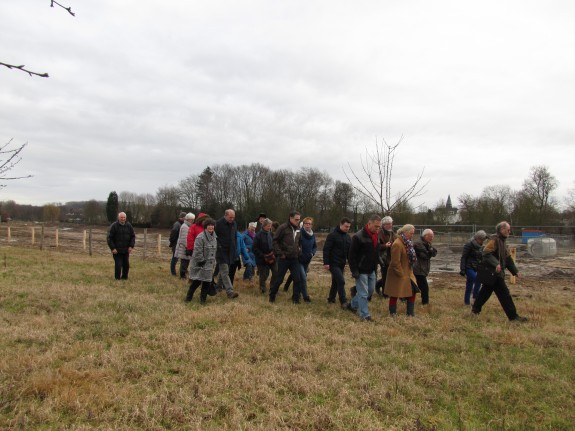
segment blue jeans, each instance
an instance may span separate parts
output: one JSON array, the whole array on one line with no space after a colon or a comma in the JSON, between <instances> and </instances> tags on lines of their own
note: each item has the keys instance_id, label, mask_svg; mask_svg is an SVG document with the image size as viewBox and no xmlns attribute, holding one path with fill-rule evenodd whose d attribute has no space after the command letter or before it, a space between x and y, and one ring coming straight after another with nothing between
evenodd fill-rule
<instances>
[{"instance_id":1,"label":"blue jeans","mask_svg":"<svg viewBox=\"0 0 575 431\"><path fill-rule=\"evenodd\" d=\"M473 290L473 298L475 299L477 296L481 286L481 283L475 281L476 279L476 274L477 274L475 270L471 268L466 268L466 284L464 301L468 306L470 303L470 297Z\"/></svg>"},{"instance_id":2,"label":"blue jeans","mask_svg":"<svg viewBox=\"0 0 575 431\"><path fill-rule=\"evenodd\" d=\"M309 295L307 289L307 274L309 270L309 266L310 264L309 262L306 264L300 264L301 290L302 296L304 299L309 297Z\"/></svg>"},{"instance_id":3,"label":"blue jeans","mask_svg":"<svg viewBox=\"0 0 575 431\"><path fill-rule=\"evenodd\" d=\"M243 276L243 280L250 280L253 278L254 272L254 267L250 265L246 265L245 268Z\"/></svg>"},{"instance_id":4,"label":"blue jeans","mask_svg":"<svg viewBox=\"0 0 575 431\"><path fill-rule=\"evenodd\" d=\"M371 274L360 274L359 278L356 279L356 294L351 301L351 305L354 309L358 309L360 317L364 319L370 316L368 308L368 297L373 295L375 289L376 281L376 273L374 270Z\"/></svg>"}]
</instances>

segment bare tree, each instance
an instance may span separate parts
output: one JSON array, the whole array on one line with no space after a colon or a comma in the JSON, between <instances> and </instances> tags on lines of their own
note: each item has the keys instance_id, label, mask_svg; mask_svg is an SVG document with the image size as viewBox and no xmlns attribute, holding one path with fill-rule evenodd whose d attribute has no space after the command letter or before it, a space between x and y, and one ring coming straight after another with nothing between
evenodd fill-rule
<instances>
[{"instance_id":1,"label":"bare tree","mask_svg":"<svg viewBox=\"0 0 575 431\"><path fill-rule=\"evenodd\" d=\"M575 212L575 184L574 182L574 187L569 189L565 198L565 202L567 205L569 210Z\"/></svg>"},{"instance_id":2,"label":"bare tree","mask_svg":"<svg viewBox=\"0 0 575 431\"><path fill-rule=\"evenodd\" d=\"M365 156L361 158L361 171L355 171L348 162L349 173L344 169L344 174L355 190L370 201L377 207L379 212L387 214L393 214L400 206L404 205L413 199L423 194L429 181L422 184L424 167L411 185L406 189L397 193L392 193L392 185L394 161L397 149L403 140L403 135L395 145L388 144L383 138L380 144L376 140L375 151L371 152L366 148Z\"/></svg>"},{"instance_id":3,"label":"bare tree","mask_svg":"<svg viewBox=\"0 0 575 431\"><path fill-rule=\"evenodd\" d=\"M10 148L13 139L11 139L5 144L0 147L0 181L2 182L10 180L15 180L20 179L29 178L33 175L19 176L21 177L8 177L7 173L17 165L22 159L20 155L21 151L26 147L27 143L25 143L20 146L16 148ZM0 187L4 187L7 185L0 183Z\"/></svg>"},{"instance_id":4,"label":"bare tree","mask_svg":"<svg viewBox=\"0 0 575 431\"><path fill-rule=\"evenodd\" d=\"M551 196L551 193L558 187L558 183L555 177L551 174L546 166L535 166L530 168L529 176L524 182L522 191L532 200L537 210L538 221L541 225L545 217L551 212L556 212L555 202Z\"/></svg>"},{"instance_id":5,"label":"bare tree","mask_svg":"<svg viewBox=\"0 0 575 431\"><path fill-rule=\"evenodd\" d=\"M40 73L31 71L25 68L25 65L14 65L2 62L0 62L0 66L4 66L10 69L16 69L27 73L31 76L36 76L48 78L50 74L46 73ZM56 5L62 8L67 11L71 15L75 17L75 13L71 11L71 7L66 7L54 0L51 0L51 4L50 7L54 7Z\"/></svg>"}]
</instances>

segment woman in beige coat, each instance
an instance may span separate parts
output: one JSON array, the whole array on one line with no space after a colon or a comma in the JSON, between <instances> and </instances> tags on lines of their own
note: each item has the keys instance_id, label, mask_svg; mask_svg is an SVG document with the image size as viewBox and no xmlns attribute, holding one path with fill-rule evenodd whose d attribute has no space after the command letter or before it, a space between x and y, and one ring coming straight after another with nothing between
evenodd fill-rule
<instances>
[{"instance_id":1,"label":"woman in beige coat","mask_svg":"<svg viewBox=\"0 0 575 431\"><path fill-rule=\"evenodd\" d=\"M398 236L391 248L391 262L387 274L384 292L389 298L389 311L391 316L397 315L397 298L407 298L407 315L414 316L415 294L417 287L416 279L412 269L413 265L417 259L412 240L416 228L410 224L406 224L396 232Z\"/></svg>"}]
</instances>

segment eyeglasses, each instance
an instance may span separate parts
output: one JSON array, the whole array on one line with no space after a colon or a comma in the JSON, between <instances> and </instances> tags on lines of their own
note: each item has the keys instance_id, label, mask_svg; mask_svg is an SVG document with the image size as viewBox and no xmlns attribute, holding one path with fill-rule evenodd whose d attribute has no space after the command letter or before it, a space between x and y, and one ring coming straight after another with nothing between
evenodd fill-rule
<instances>
[{"instance_id":1,"label":"eyeglasses","mask_svg":"<svg viewBox=\"0 0 575 431\"><path fill-rule=\"evenodd\" d=\"M310 225L313 223L309 222L304 222L304 225Z\"/></svg>"}]
</instances>

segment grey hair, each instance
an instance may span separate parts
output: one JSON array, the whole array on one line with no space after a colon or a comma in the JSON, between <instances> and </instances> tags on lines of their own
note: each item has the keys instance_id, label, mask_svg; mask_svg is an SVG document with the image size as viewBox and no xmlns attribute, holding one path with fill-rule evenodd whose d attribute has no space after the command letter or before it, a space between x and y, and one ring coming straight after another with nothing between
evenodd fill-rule
<instances>
[{"instance_id":1,"label":"grey hair","mask_svg":"<svg viewBox=\"0 0 575 431\"><path fill-rule=\"evenodd\" d=\"M411 224L406 224L399 229L398 229L397 233L400 234L411 231L415 231L415 226Z\"/></svg>"},{"instance_id":2,"label":"grey hair","mask_svg":"<svg viewBox=\"0 0 575 431\"><path fill-rule=\"evenodd\" d=\"M434 235L434 233L432 229L427 228L427 229L424 230L421 235L422 237L428 235L426 234L430 234Z\"/></svg>"},{"instance_id":3,"label":"grey hair","mask_svg":"<svg viewBox=\"0 0 575 431\"><path fill-rule=\"evenodd\" d=\"M473 237L475 239L485 239L487 237L487 233L483 230L480 230L476 232Z\"/></svg>"},{"instance_id":4,"label":"grey hair","mask_svg":"<svg viewBox=\"0 0 575 431\"><path fill-rule=\"evenodd\" d=\"M185 220L195 220L195 214L194 214L190 212L185 215Z\"/></svg>"},{"instance_id":5,"label":"grey hair","mask_svg":"<svg viewBox=\"0 0 575 431\"><path fill-rule=\"evenodd\" d=\"M509 226L509 223L505 221L500 221L496 226L496 231L499 232L500 232L501 229L506 226Z\"/></svg>"},{"instance_id":6,"label":"grey hair","mask_svg":"<svg viewBox=\"0 0 575 431\"><path fill-rule=\"evenodd\" d=\"M272 224L273 223L271 219L267 218L266 217L262 223L262 226L267 226Z\"/></svg>"},{"instance_id":7,"label":"grey hair","mask_svg":"<svg viewBox=\"0 0 575 431\"><path fill-rule=\"evenodd\" d=\"M382 224L393 224L393 220L392 217L388 216L386 216L382 218Z\"/></svg>"}]
</instances>

